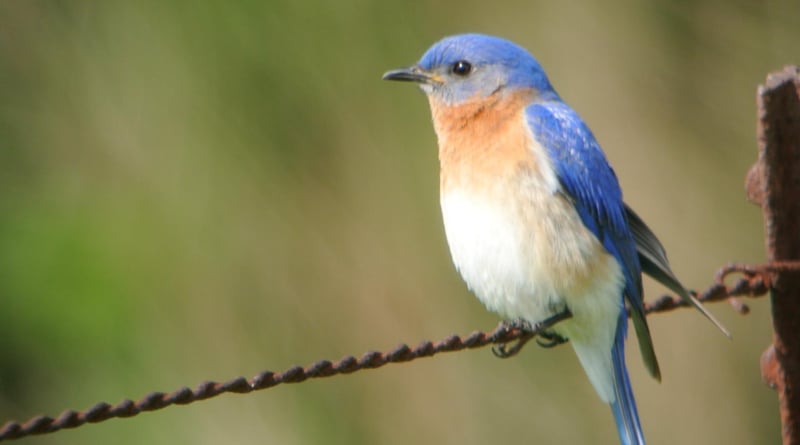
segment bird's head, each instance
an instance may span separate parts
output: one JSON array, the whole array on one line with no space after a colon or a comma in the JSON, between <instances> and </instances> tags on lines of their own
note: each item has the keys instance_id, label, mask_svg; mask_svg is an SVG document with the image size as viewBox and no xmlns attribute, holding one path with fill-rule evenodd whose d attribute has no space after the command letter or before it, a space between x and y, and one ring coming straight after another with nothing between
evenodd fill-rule
<instances>
[{"instance_id":1,"label":"bird's head","mask_svg":"<svg viewBox=\"0 0 800 445\"><path fill-rule=\"evenodd\" d=\"M557 97L539 63L523 48L509 41L496 37L477 34L464 34L444 38L429 49L417 64L410 67L390 71L384 74L382 79L417 82L423 91L433 99L447 105L458 105L470 100L483 98L499 93L511 92L517 90L530 90L538 99L548 99Z\"/></svg>"}]
</instances>

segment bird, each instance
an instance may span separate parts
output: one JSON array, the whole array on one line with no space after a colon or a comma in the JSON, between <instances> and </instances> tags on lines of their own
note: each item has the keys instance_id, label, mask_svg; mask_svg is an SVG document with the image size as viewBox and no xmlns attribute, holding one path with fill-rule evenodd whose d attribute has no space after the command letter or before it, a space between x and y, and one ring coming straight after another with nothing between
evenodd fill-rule
<instances>
[{"instance_id":1,"label":"bird","mask_svg":"<svg viewBox=\"0 0 800 445\"><path fill-rule=\"evenodd\" d=\"M727 336L731 335L678 280L671 268L663 245L638 215L623 200L620 185L597 140L583 119L559 97L539 62L524 48L503 38L480 34L461 34L443 38L428 49L415 65L386 72L382 79L416 83L427 96L437 139L440 168L440 202L445 234L454 265L470 289L487 308L508 320L508 326L526 328L545 325L547 339L570 343L599 397L611 406L621 445L641 445L645 440L625 361L624 344L630 315L647 372L659 381L662 377L644 311L642 273L651 276L699 310Z\"/></svg>"}]
</instances>

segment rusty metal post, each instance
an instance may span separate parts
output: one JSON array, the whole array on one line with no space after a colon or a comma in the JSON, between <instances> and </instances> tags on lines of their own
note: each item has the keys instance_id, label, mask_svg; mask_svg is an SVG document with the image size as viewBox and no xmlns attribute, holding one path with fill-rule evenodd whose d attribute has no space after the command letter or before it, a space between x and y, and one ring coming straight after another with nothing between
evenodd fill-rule
<instances>
[{"instance_id":1,"label":"rusty metal post","mask_svg":"<svg viewBox=\"0 0 800 445\"><path fill-rule=\"evenodd\" d=\"M800 259L800 67L791 66L769 75L765 84L758 88L758 160L748 174L747 183L748 198L761 206L765 223L767 258L772 264ZM777 391L778 395L784 445L800 445L800 273L796 270L776 270L773 277L771 297L773 326L773 342L762 355L761 362L762 377L766 383Z\"/></svg>"}]
</instances>

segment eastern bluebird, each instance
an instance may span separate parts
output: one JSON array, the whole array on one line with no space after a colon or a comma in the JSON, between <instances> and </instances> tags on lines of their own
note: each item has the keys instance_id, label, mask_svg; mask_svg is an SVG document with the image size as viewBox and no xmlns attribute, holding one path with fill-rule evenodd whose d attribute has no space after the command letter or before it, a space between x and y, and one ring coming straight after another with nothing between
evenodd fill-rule
<instances>
[{"instance_id":1,"label":"eastern bluebird","mask_svg":"<svg viewBox=\"0 0 800 445\"><path fill-rule=\"evenodd\" d=\"M671 270L663 246L641 219L624 203L618 181L592 133L576 112L561 100L537 61L524 49L511 42L492 36L469 34L444 38L429 49L415 66L386 72L384 79L416 82L427 95L438 140L440 167L440 197L446 235L453 261L468 286L488 308L524 327L565 314L571 317L552 325L547 333L555 339L569 340L600 398L611 406L622 445L645 443L624 359L624 342L629 311L646 368L653 377L660 380L660 372L644 312L641 273L645 272L690 302L728 335L726 331L681 284Z\"/></svg>"}]
</instances>

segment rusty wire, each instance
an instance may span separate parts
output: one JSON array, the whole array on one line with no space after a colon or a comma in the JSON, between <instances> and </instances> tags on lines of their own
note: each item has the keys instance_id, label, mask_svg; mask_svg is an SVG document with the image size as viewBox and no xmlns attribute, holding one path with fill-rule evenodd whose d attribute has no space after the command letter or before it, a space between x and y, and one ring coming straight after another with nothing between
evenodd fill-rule
<instances>
[{"instance_id":1,"label":"rusty wire","mask_svg":"<svg viewBox=\"0 0 800 445\"><path fill-rule=\"evenodd\" d=\"M490 332L474 332L465 337L451 335L437 342L425 341L412 348L404 343L387 352L370 351L359 357L347 356L334 363L328 360L319 360L306 367L293 366L281 372L264 371L251 378L238 377L226 382L207 381L200 384L194 389L184 387L170 393L158 392L150 393L137 401L126 399L114 405L103 402L98 403L84 411L66 410L55 418L43 415L36 416L24 422L8 421L0 429L0 441L17 439L32 435L52 433L64 429L76 428L89 423L97 423L114 418L133 417L143 412L159 410L173 405L183 405L229 393L243 394L274 387L286 383L299 383L310 379L352 373L362 370L378 368L391 363L402 363L444 352L451 352L479 348L492 344L507 344L530 334L516 329L508 329L502 324ZM785 271L800 271L800 261L755 265L731 264L720 269L716 274L714 284L696 296L701 302L729 301L738 312L745 314L750 310L736 297L757 297L765 295L771 287L773 273ZM661 313L689 305L676 296L664 296L646 306L646 313ZM740 274L739 278L729 286L725 282L725 278L732 274Z\"/></svg>"}]
</instances>

